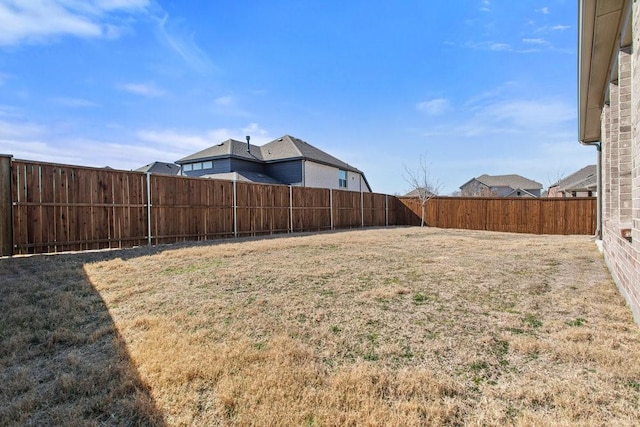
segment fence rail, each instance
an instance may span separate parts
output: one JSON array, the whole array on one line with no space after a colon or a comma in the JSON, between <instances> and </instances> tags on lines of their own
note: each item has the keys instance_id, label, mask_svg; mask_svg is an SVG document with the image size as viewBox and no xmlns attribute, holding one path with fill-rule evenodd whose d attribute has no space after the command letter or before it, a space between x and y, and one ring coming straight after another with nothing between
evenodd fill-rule
<instances>
[{"instance_id":1,"label":"fence rail","mask_svg":"<svg viewBox=\"0 0 640 427\"><path fill-rule=\"evenodd\" d=\"M8 255L128 247L169 243L190 240L201 240L280 233L314 231L375 226L420 225L420 203L415 199L403 198L382 194L277 185L269 185L185 177L160 175L18 160L0 154L0 256ZM546 234L593 234L595 230L595 199L507 199L475 198L434 198L426 204L426 221L429 226Z\"/></svg>"}]
</instances>

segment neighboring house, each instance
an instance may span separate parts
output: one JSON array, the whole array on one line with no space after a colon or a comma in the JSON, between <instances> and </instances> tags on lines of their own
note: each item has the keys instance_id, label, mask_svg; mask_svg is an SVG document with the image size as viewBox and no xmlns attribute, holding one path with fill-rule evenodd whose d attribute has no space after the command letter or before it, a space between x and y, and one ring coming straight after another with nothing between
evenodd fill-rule
<instances>
[{"instance_id":1,"label":"neighboring house","mask_svg":"<svg viewBox=\"0 0 640 427\"><path fill-rule=\"evenodd\" d=\"M278 183L288 185L356 191L372 192L363 172L313 146L302 140L288 135L286 135L262 146L258 146L231 139L180 159L176 163L181 166L182 175L267 183Z\"/></svg>"},{"instance_id":2,"label":"neighboring house","mask_svg":"<svg viewBox=\"0 0 640 427\"><path fill-rule=\"evenodd\" d=\"M598 231L601 238L604 258L621 293L631 308L636 322L640 324L640 56L640 2L628 0L579 0L578 75L578 106L579 140L582 144L595 146L598 157L599 172L598 181Z\"/></svg>"},{"instance_id":3,"label":"neighboring house","mask_svg":"<svg viewBox=\"0 0 640 427\"><path fill-rule=\"evenodd\" d=\"M159 162L157 161L134 170L138 172L148 172L154 174L174 175L178 175L180 171L180 166L172 163Z\"/></svg>"},{"instance_id":4,"label":"neighboring house","mask_svg":"<svg viewBox=\"0 0 640 427\"><path fill-rule=\"evenodd\" d=\"M597 190L597 165L589 165L560 180L548 188L547 197L595 197Z\"/></svg>"},{"instance_id":5,"label":"neighboring house","mask_svg":"<svg viewBox=\"0 0 640 427\"><path fill-rule=\"evenodd\" d=\"M507 175L496 175L492 176L484 174L476 178L473 178L458 188L461 190L461 196L486 197L540 197L542 188L542 184L515 174Z\"/></svg>"},{"instance_id":6,"label":"neighboring house","mask_svg":"<svg viewBox=\"0 0 640 427\"><path fill-rule=\"evenodd\" d=\"M403 196L402 197L420 198L422 196L429 198L434 197L437 195L431 191L427 188L423 187L418 187L407 193Z\"/></svg>"}]
</instances>

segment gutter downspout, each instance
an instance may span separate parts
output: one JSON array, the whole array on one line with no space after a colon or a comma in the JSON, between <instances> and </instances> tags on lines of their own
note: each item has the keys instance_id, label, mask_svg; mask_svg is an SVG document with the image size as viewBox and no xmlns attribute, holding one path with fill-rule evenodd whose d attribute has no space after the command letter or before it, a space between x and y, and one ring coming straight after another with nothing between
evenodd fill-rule
<instances>
[{"instance_id":1,"label":"gutter downspout","mask_svg":"<svg viewBox=\"0 0 640 427\"><path fill-rule=\"evenodd\" d=\"M602 240L602 149L601 142L588 142L580 141L581 144L587 146L595 146L597 150L597 176L597 219L595 236L598 240Z\"/></svg>"}]
</instances>

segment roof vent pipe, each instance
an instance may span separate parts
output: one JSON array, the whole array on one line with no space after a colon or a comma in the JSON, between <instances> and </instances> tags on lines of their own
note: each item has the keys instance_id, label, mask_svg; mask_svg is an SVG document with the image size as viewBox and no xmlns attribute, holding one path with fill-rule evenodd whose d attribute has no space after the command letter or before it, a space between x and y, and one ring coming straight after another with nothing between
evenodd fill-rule
<instances>
[{"instance_id":1,"label":"roof vent pipe","mask_svg":"<svg viewBox=\"0 0 640 427\"><path fill-rule=\"evenodd\" d=\"M250 136L248 135L246 136L247 146L247 152L250 153Z\"/></svg>"}]
</instances>

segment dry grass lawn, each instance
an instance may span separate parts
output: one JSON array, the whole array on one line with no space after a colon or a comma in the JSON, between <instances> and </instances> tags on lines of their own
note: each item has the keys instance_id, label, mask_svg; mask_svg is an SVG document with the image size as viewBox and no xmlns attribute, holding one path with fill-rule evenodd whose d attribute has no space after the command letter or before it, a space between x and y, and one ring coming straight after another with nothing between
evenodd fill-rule
<instances>
[{"instance_id":1,"label":"dry grass lawn","mask_svg":"<svg viewBox=\"0 0 640 427\"><path fill-rule=\"evenodd\" d=\"M584 236L540 236L422 228L391 228L95 253L1 259L0 269L0 424L173 425L276 425L283 426L554 425L637 425L640 418L640 335L591 238Z\"/></svg>"}]
</instances>

